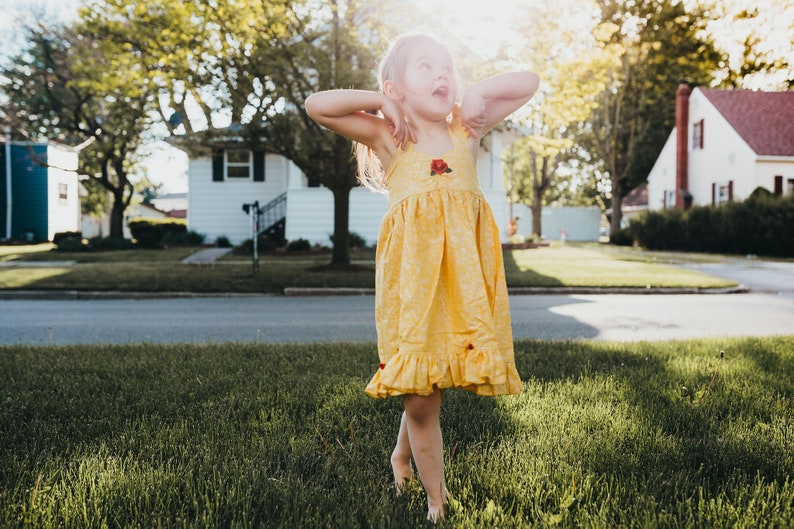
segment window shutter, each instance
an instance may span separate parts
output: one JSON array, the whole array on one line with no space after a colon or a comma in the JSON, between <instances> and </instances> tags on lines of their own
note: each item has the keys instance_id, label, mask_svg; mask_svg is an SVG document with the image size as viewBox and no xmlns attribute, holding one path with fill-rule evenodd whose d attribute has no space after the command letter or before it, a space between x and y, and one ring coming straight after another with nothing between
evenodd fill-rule
<instances>
[{"instance_id":1,"label":"window shutter","mask_svg":"<svg viewBox=\"0 0 794 529\"><path fill-rule=\"evenodd\" d=\"M728 201L732 202L733 200L733 180L730 180L728 183Z\"/></svg>"},{"instance_id":2,"label":"window shutter","mask_svg":"<svg viewBox=\"0 0 794 529\"><path fill-rule=\"evenodd\" d=\"M221 149L214 149L212 152L212 181L216 182L220 182L224 181L224 151Z\"/></svg>"},{"instance_id":3,"label":"window shutter","mask_svg":"<svg viewBox=\"0 0 794 529\"><path fill-rule=\"evenodd\" d=\"M265 180L265 151L253 151L253 181L264 182Z\"/></svg>"},{"instance_id":4,"label":"window shutter","mask_svg":"<svg viewBox=\"0 0 794 529\"><path fill-rule=\"evenodd\" d=\"M713 207L716 203L716 183L712 183L711 188L711 204Z\"/></svg>"},{"instance_id":5,"label":"window shutter","mask_svg":"<svg viewBox=\"0 0 794 529\"><path fill-rule=\"evenodd\" d=\"M783 176L781 175L778 175L774 176L774 194L777 195L782 195L783 193Z\"/></svg>"}]
</instances>

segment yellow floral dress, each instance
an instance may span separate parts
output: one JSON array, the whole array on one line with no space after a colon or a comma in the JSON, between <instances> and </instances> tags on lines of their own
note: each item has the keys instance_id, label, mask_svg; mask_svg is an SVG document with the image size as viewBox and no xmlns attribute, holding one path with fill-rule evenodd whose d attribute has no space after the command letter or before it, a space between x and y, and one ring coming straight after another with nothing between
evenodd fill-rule
<instances>
[{"instance_id":1,"label":"yellow floral dress","mask_svg":"<svg viewBox=\"0 0 794 529\"><path fill-rule=\"evenodd\" d=\"M380 367L366 388L366 394L376 398L404 394L430 395L434 388L458 387L482 395L518 394L523 389L515 367L510 317L499 233L491 210L479 185L475 160L468 147L466 130L457 122L448 127L454 147L439 158L413 150L412 144L395 156L386 173L386 183L389 194L389 208L381 224L376 254L376 318Z\"/></svg>"}]
</instances>

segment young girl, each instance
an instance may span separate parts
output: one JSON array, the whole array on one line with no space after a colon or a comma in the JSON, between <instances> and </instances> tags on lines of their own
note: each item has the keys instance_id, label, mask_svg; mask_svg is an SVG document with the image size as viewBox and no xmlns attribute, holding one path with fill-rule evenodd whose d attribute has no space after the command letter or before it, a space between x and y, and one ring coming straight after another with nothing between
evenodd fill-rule
<instances>
[{"instance_id":1,"label":"young girl","mask_svg":"<svg viewBox=\"0 0 794 529\"><path fill-rule=\"evenodd\" d=\"M444 478L440 408L443 389L456 386L482 395L519 394L523 388L515 367L509 310L498 228L479 185L476 167L480 138L507 116L530 100L540 81L533 72L516 72L493 76L469 87L458 106L455 74L450 53L443 44L428 35L409 35L396 39L381 64L378 77L382 92L335 90L313 94L304 102L308 114L318 123L357 142L359 177L366 186L387 190L390 205L381 225L376 254L376 315L380 367L365 390L372 397L402 396L404 411L391 461L397 492L412 475L412 457L428 498L428 518L433 521L443 517L447 494Z\"/></svg>"}]
</instances>

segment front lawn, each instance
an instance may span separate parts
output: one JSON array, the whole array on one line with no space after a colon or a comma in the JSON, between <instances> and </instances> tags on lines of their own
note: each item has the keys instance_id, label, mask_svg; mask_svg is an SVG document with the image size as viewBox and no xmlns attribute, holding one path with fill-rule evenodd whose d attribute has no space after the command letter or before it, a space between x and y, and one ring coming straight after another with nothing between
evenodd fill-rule
<instances>
[{"instance_id":1,"label":"front lawn","mask_svg":"<svg viewBox=\"0 0 794 529\"><path fill-rule=\"evenodd\" d=\"M354 269L343 271L322 269L330 260L329 254L268 254L261 258L258 273L253 274L250 256L232 256L208 265L184 265L180 261L201 247L181 247L164 250L136 250L63 253L42 248L36 252L24 252L17 247L1 247L0 258L6 266L0 267L0 289L126 291L280 293L287 287L374 288L374 255L370 249L353 252ZM557 286L604 287L667 287L718 288L735 285L735 283L648 259L638 259L636 253L616 252L602 245L569 245L527 250L509 250L504 252L508 287ZM7 266L24 261L36 261L37 266ZM47 266L47 261L71 261L76 263L53 262L52 266Z\"/></svg>"},{"instance_id":2,"label":"front lawn","mask_svg":"<svg viewBox=\"0 0 794 529\"><path fill-rule=\"evenodd\" d=\"M37 347L23 345L0 347L0 525L6 527L306 527L423 527L426 508L417 482L399 499L393 493L389 462L401 411L400 399L372 400L362 390L377 367L375 344L228 344ZM794 518L794 460L793 439L794 337L625 344L517 341L515 358L526 390L520 396L488 398L453 390L446 393L442 413L447 479L452 498L447 527L788 527Z\"/></svg>"}]
</instances>

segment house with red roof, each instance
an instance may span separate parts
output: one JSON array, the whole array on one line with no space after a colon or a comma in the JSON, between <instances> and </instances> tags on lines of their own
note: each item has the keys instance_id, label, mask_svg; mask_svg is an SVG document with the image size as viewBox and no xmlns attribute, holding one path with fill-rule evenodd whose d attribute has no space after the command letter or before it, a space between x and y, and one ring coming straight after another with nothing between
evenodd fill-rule
<instances>
[{"instance_id":1,"label":"house with red roof","mask_svg":"<svg viewBox=\"0 0 794 529\"><path fill-rule=\"evenodd\" d=\"M648 208L652 210L693 205L717 205L727 202L744 200L759 186L777 195L794 193L794 91L782 92L768 92L744 90L726 90L697 87L693 89L683 82L676 92L676 124L648 177Z\"/></svg>"}]
</instances>

